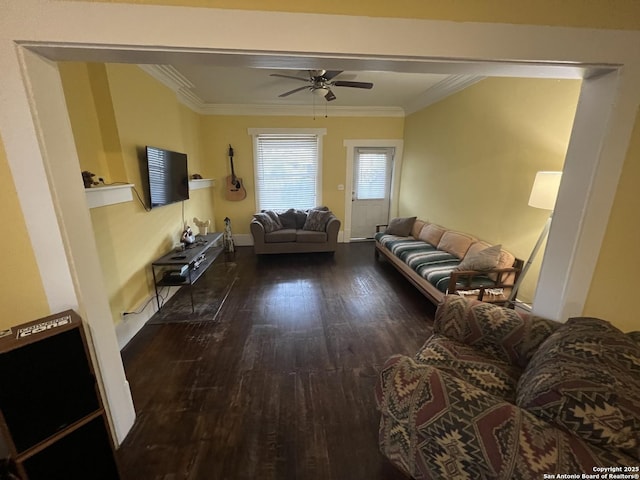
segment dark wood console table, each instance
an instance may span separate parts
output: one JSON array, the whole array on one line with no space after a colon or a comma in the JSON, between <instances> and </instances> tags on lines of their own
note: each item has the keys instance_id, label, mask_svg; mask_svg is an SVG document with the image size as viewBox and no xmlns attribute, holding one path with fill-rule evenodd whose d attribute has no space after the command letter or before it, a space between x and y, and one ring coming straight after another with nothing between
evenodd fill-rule
<instances>
[{"instance_id":1,"label":"dark wood console table","mask_svg":"<svg viewBox=\"0 0 640 480\"><path fill-rule=\"evenodd\" d=\"M158 310L162 309L158 292L158 287L167 286L188 286L190 291L192 311L195 312L192 286L204 273L211 265L223 250L222 246L215 245L222 239L222 233L217 232L204 235L198 235L195 242L181 251L173 250L151 263ZM160 272L164 273L158 278Z\"/></svg>"}]
</instances>

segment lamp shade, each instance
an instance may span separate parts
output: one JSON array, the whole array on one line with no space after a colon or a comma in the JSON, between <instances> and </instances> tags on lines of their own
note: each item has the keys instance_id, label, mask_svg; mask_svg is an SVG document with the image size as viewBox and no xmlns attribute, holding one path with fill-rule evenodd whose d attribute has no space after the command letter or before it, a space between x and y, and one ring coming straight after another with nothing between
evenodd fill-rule
<instances>
[{"instance_id":1,"label":"lamp shade","mask_svg":"<svg viewBox=\"0 0 640 480\"><path fill-rule=\"evenodd\" d=\"M552 210L554 209L560 183L562 174L562 172L554 171L539 171L536 175L531 192L528 204L529 206L541 209Z\"/></svg>"}]
</instances>

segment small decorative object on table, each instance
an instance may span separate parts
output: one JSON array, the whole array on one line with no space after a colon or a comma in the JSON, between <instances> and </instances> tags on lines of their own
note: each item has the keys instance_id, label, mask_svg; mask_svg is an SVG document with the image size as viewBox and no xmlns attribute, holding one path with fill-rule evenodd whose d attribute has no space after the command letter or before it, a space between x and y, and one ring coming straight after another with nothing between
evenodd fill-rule
<instances>
[{"instance_id":1,"label":"small decorative object on table","mask_svg":"<svg viewBox=\"0 0 640 480\"><path fill-rule=\"evenodd\" d=\"M211 223L211 220L201 221L198 218L194 217L193 220L194 224L198 227L200 236L201 235L207 235L208 233L208 229Z\"/></svg>"},{"instance_id":2,"label":"small decorative object on table","mask_svg":"<svg viewBox=\"0 0 640 480\"><path fill-rule=\"evenodd\" d=\"M234 242L233 240L231 228L231 221L229 217L225 217L224 221L225 225L223 241L225 250L227 253L231 253L235 252Z\"/></svg>"},{"instance_id":3,"label":"small decorative object on table","mask_svg":"<svg viewBox=\"0 0 640 480\"><path fill-rule=\"evenodd\" d=\"M82 171L82 176L85 189L86 188L90 188L95 185L97 185L100 183L93 181L94 174L88 171Z\"/></svg>"},{"instance_id":4,"label":"small decorative object on table","mask_svg":"<svg viewBox=\"0 0 640 480\"><path fill-rule=\"evenodd\" d=\"M185 228L182 234L181 241L185 244L193 244L195 241L195 237L191 229L188 225L185 225Z\"/></svg>"}]
</instances>

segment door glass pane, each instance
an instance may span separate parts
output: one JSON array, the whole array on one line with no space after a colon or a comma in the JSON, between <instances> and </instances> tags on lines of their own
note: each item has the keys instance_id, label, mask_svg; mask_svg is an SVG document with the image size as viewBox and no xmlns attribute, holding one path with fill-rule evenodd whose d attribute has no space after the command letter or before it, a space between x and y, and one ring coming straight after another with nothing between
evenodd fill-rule
<instances>
[{"instance_id":1,"label":"door glass pane","mask_svg":"<svg viewBox=\"0 0 640 480\"><path fill-rule=\"evenodd\" d=\"M355 196L357 200L385 199L388 186L388 166L389 156L387 148L379 151L358 150L357 155L358 169L356 169Z\"/></svg>"}]
</instances>

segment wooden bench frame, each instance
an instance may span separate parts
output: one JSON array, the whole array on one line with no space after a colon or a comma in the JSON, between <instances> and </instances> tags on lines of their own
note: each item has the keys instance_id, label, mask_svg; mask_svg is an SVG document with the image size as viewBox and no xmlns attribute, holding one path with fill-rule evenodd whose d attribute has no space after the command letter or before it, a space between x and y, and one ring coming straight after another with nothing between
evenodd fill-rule
<instances>
[{"instance_id":1,"label":"wooden bench frame","mask_svg":"<svg viewBox=\"0 0 640 480\"><path fill-rule=\"evenodd\" d=\"M446 294L453 294L457 293L466 296L471 296L485 302L506 305L511 288L515 285L524 265L524 260L516 258L512 267L482 271L453 271L448 285L447 292L443 293L425 279L419 275L404 262L376 240L374 253L375 259L379 260L381 254L413 285L426 297L436 305L441 301ZM494 284L483 287L471 287L471 283L474 277L481 275L485 276L488 274L496 274L497 278ZM494 289L503 289L504 293L500 295L488 293ZM478 290L477 294L470 295L464 294L472 289ZM376 225L377 232L387 225ZM459 287L457 283L461 283L467 287ZM514 274L512 278L508 280L510 274Z\"/></svg>"}]
</instances>

